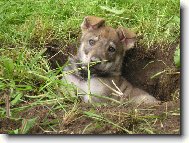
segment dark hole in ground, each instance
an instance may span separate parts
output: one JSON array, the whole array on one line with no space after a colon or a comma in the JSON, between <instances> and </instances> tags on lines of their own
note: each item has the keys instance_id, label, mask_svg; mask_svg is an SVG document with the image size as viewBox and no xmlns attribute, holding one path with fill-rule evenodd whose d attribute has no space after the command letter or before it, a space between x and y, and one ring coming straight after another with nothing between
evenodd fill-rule
<instances>
[{"instance_id":1,"label":"dark hole in ground","mask_svg":"<svg viewBox=\"0 0 189 143\"><path fill-rule=\"evenodd\" d=\"M177 43L167 44L160 44L162 45L155 44L148 49L142 46L138 45L134 48L126 52L122 70L123 76L131 83L135 86L136 86L145 90L156 97L157 98L163 101L168 101L173 100L178 93L180 88L180 74L176 68L173 61L174 55L175 50L178 45L178 41Z\"/></svg>"},{"instance_id":2,"label":"dark hole in ground","mask_svg":"<svg viewBox=\"0 0 189 143\"><path fill-rule=\"evenodd\" d=\"M59 66L63 66L66 62L69 56L74 55L76 54L77 50L77 43L75 44L67 44L66 48L64 44L65 44L67 43L56 40L52 40L52 41L45 45L45 46L47 49L46 53L49 60L50 65L52 69L55 69L59 67Z\"/></svg>"}]
</instances>

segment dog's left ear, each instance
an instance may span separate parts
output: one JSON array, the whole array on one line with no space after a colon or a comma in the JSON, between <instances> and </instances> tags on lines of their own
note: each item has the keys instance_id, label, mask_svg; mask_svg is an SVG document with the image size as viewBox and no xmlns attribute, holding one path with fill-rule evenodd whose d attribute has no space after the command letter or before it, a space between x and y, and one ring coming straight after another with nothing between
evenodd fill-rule
<instances>
[{"instance_id":1,"label":"dog's left ear","mask_svg":"<svg viewBox=\"0 0 189 143\"><path fill-rule=\"evenodd\" d=\"M136 34L133 32L125 28L121 27L120 27L116 29L117 32L120 40L123 44L124 45L124 49L125 51L133 47L136 40Z\"/></svg>"},{"instance_id":2,"label":"dog's left ear","mask_svg":"<svg viewBox=\"0 0 189 143\"><path fill-rule=\"evenodd\" d=\"M81 28L83 31L88 30L94 30L99 28L103 26L104 26L105 22L106 21L102 18L94 16L86 16L84 19L83 23L81 24Z\"/></svg>"}]
</instances>

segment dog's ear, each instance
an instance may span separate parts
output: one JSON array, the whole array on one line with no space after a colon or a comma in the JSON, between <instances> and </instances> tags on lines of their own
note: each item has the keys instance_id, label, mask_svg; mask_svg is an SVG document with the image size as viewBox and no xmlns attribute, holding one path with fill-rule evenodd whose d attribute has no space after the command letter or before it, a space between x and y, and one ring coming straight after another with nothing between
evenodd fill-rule
<instances>
[{"instance_id":1,"label":"dog's ear","mask_svg":"<svg viewBox=\"0 0 189 143\"><path fill-rule=\"evenodd\" d=\"M94 30L99 28L105 25L105 20L102 18L97 17L93 16L86 16L84 19L83 23L81 24L81 28L83 31L88 30Z\"/></svg>"},{"instance_id":2,"label":"dog's ear","mask_svg":"<svg viewBox=\"0 0 189 143\"><path fill-rule=\"evenodd\" d=\"M120 40L123 44L124 45L124 49L125 51L133 47L136 40L136 34L133 32L125 28L122 27L118 27L120 28L116 28L118 29L116 30L118 34Z\"/></svg>"}]
</instances>

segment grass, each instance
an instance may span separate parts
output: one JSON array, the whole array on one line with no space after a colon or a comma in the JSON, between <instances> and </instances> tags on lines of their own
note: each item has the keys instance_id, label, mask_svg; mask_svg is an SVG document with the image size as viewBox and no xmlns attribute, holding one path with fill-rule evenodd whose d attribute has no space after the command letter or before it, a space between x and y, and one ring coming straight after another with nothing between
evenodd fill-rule
<instances>
[{"instance_id":1,"label":"grass","mask_svg":"<svg viewBox=\"0 0 189 143\"><path fill-rule=\"evenodd\" d=\"M76 110L79 106L79 101L77 97L73 97L70 93L74 91L75 87L69 85L64 81L59 79L58 73L64 68L60 66L57 70L52 70L45 55L46 50L45 45L55 39L64 43L64 47L71 43L77 43L77 36L71 36L80 33L80 25L84 17L88 15L94 15L106 18L106 23L114 27L121 26L130 28L143 37L140 42L148 48L155 43L171 43L180 36L180 2L177 0L93 0L82 0L84 1L73 0L0 0L0 84L0 118L3 119L9 118L19 125L16 129L7 129L3 132L16 133L30 133L32 128L36 125L45 133L57 133L66 132L65 130L61 130L62 122L67 122L65 124L69 124L78 118L83 118L83 116L94 119L94 123L88 124L83 132L92 127L103 126L102 123L107 122L113 127L128 133L137 133L137 130L128 131L125 127L121 127L116 121L111 121L91 111L84 112ZM41 116L42 112L46 111L46 115ZM153 131L149 130L143 132L153 133ZM34 115L27 114L30 112L34 112ZM91 109L97 109L93 105ZM131 113L128 117L132 115Z\"/></svg>"}]
</instances>

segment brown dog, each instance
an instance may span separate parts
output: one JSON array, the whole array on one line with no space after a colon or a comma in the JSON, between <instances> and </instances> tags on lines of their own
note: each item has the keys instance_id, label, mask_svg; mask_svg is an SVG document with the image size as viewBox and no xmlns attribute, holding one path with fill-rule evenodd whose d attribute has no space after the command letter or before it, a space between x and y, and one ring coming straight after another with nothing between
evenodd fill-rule
<instances>
[{"instance_id":1,"label":"brown dog","mask_svg":"<svg viewBox=\"0 0 189 143\"><path fill-rule=\"evenodd\" d=\"M87 16L81 25L82 35L81 40L81 44L78 53L75 57L70 57L68 66L65 69L65 79L70 83L74 84L78 87L79 91L85 102L91 101L94 102L107 102L107 97L119 100L123 99L127 99L135 103L153 103L158 102L155 98L144 91L140 89L133 87L126 79L121 76L121 69L125 51L133 47L136 39L136 35L131 31L127 29L121 27L114 29L108 26L105 26L105 20L101 18L93 16ZM71 74L67 71L75 71L71 73Z\"/></svg>"}]
</instances>

